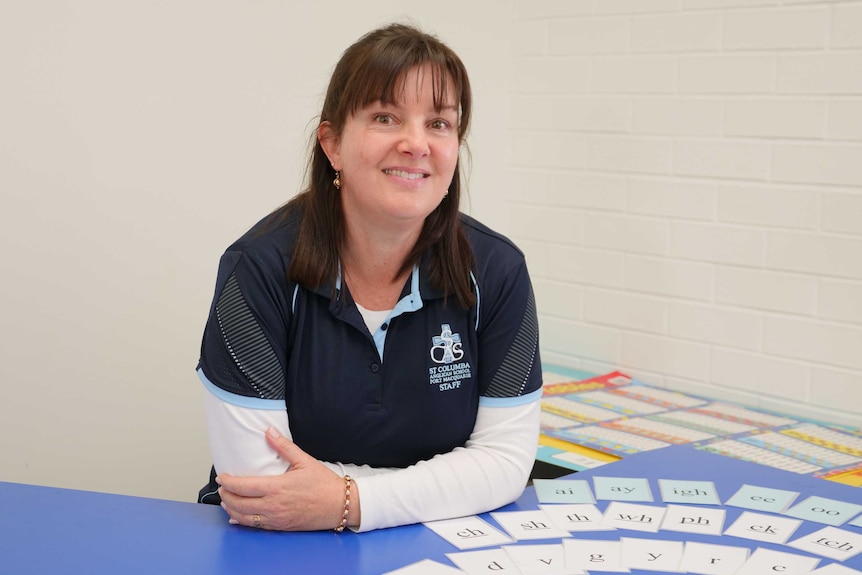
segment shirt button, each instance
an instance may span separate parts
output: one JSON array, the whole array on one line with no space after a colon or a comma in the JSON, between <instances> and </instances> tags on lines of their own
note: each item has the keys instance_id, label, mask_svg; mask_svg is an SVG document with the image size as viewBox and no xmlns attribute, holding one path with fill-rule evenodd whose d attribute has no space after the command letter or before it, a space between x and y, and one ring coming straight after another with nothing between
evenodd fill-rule
<instances>
[{"instance_id":1,"label":"shirt button","mask_svg":"<svg viewBox=\"0 0 862 575\"><path fill-rule=\"evenodd\" d=\"M377 363L373 363L370 365L370 369L373 373L377 373L380 369L380 365Z\"/></svg>"},{"instance_id":2,"label":"shirt button","mask_svg":"<svg viewBox=\"0 0 862 575\"><path fill-rule=\"evenodd\" d=\"M386 331L388 329L388 325L387 323L383 323L380 327L380 328L382 331Z\"/></svg>"}]
</instances>

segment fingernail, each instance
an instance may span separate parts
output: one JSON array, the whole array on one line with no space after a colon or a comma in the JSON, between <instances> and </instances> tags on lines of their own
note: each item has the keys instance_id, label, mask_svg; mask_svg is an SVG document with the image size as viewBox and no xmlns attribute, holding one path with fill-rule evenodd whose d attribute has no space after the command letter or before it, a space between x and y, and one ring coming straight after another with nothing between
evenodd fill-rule
<instances>
[{"instance_id":1,"label":"fingernail","mask_svg":"<svg viewBox=\"0 0 862 575\"><path fill-rule=\"evenodd\" d=\"M235 525L240 523L238 521L232 518L230 519L229 520L229 524Z\"/></svg>"},{"instance_id":2,"label":"fingernail","mask_svg":"<svg viewBox=\"0 0 862 575\"><path fill-rule=\"evenodd\" d=\"M273 439L277 439L281 437L281 436L277 430L273 427L269 427L266 432L269 437Z\"/></svg>"},{"instance_id":3,"label":"fingernail","mask_svg":"<svg viewBox=\"0 0 862 575\"><path fill-rule=\"evenodd\" d=\"M222 485L221 481L220 480L219 476L217 476L215 477L215 481L218 485Z\"/></svg>"}]
</instances>

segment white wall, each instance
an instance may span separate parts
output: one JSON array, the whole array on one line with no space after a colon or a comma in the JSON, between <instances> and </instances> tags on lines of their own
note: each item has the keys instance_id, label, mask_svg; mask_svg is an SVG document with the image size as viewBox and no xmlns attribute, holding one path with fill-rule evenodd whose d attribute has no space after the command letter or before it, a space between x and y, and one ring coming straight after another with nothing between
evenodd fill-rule
<instances>
[{"instance_id":1,"label":"white wall","mask_svg":"<svg viewBox=\"0 0 862 575\"><path fill-rule=\"evenodd\" d=\"M862 425L862 2L799 0L517 0L513 41L512 144L509 165L516 187L511 190L512 232L528 253L537 290L545 360L597 372L620 368L649 383L852 425Z\"/></svg>"},{"instance_id":2,"label":"white wall","mask_svg":"<svg viewBox=\"0 0 862 575\"><path fill-rule=\"evenodd\" d=\"M505 205L498 199L505 175L499 168L507 151L508 50L512 17L510 1L475 4L449 0L427 3L384 0L353 2L184 0L176 2L43 1L0 4L0 242L6 247L2 267L0 327L0 479L192 501L210 466L198 384L194 371L220 253L251 224L294 194L299 188L307 140L331 69L343 49L369 29L406 16L451 44L469 66L476 89L476 120L471 145L475 165L471 182L473 210L498 228L503 222Z\"/></svg>"}]
</instances>

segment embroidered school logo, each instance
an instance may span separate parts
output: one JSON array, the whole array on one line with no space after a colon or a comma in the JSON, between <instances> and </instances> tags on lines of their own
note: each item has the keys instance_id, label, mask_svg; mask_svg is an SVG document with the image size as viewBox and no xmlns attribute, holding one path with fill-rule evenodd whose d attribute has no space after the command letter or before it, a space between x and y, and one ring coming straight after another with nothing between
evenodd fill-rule
<instances>
[{"instance_id":1,"label":"embroidered school logo","mask_svg":"<svg viewBox=\"0 0 862 575\"><path fill-rule=\"evenodd\" d=\"M451 329L449 324L441 324L441 334L432 338L433 345L430 350L431 359L436 363L441 364L448 364L461 359L464 355L462 347L460 334L452 333Z\"/></svg>"},{"instance_id":2,"label":"embroidered school logo","mask_svg":"<svg viewBox=\"0 0 862 575\"><path fill-rule=\"evenodd\" d=\"M432 346L430 350L430 357L436 366L429 367L429 384L437 386L441 392L455 390L461 388L462 381L472 379L471 367L469 361L460 361L465 355L463 348L460 334L453 333L449 324L441 324L441 335L432 337Z\"/></svg>"}]
</instances>

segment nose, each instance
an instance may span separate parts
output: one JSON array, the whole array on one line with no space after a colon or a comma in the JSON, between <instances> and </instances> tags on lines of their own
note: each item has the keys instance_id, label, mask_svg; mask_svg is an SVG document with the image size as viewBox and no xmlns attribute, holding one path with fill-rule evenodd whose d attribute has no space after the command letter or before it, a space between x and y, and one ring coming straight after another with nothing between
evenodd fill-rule
<instances>
[{"instance_id":1,"label":"nose","mask_svg":"<svg viewBox=\"0 0 862 575\"><path fill-rule=\"evenodd\" d=\"M401 133L401 137L398 144L398 151L403 154L416 158L426 156L430 152L429 143L424 124L420 125L417 123L405 123L402 128Z\"/></svg>"}]
</instances>

